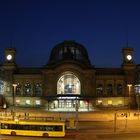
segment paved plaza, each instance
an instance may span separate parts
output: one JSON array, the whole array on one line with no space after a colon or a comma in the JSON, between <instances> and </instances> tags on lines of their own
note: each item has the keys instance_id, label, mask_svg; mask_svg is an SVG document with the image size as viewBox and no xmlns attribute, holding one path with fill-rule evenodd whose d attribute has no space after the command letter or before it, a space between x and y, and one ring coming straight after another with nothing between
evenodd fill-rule
<instances>
[{"instance_id":1,"label":"paved plaza","mask_svg":"<svg viewBox=\"0 0 140 140\"><path fill-rule=\"evenodd\" d=\"M80 139L86 140L90 138L96 140L102 140L100 139L107 140L112 139L116 140L119 138L122 140L127 136L128 140L133 140L133 136L135 136L135 139L138 139L140 131L139 111L135 110L105 110L101 110L90 112L49 112L43 109L39 109L31 108L33 109L25 108L9 108L5 110L1 110L0 115L2 120L3 119L12 119L14 114L14 118L19 119L19 121L23 119L27 119L34 120L32 119L41 120L62 120L66 122L67 129L65 139L71 139L82 140ZM13 137L4 137L4 139L9 139L9 138L13 139ZM22 139L24 138L20 138L18 139Z\"/></svg>"}]
</instances>

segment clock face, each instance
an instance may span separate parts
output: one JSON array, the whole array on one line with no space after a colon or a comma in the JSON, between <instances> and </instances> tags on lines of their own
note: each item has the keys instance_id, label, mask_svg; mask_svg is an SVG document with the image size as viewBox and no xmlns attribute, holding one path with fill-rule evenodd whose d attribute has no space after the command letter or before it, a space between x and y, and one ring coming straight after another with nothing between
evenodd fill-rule
<instances>
[{"instance_id":1,"label":"clock face","mask_svg":"<svg viewBox=\"0 0 140 140\"><path fill-rule=\"evenodd\" d=\"M12 55L10 54L9 53L6 57L7 60L11 60L12 59Z\"/></svg>"},{"instance_id":2,"label":"clock face","mask_svg":"<svg viewBox=\"0 0 140 140\"><path fill-rule=\"evenodd\" d=\"M132 56L130 55L128 55L126 56L127 60L132 60Z\"/></svg>"}]
</instances>

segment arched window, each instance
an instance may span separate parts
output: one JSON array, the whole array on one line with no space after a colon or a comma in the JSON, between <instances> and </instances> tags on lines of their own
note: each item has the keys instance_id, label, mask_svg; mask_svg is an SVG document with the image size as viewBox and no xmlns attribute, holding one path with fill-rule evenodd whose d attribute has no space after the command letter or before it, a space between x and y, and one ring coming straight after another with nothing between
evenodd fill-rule
<instances>
[{"instance_id":1,"label":"arched window","mask_svg":"<svg viewBox=\"0 0 140 140\"><path fill-rule=\"evenodd\" d=\"M61 60L63 56L63 50L61 49L58 54L58 60Z\"/></svg>"},{"instance_id":2,"label":"arched window","mask_svg":"<svg viewBox=\"0 0 140 140\"><path fill-rule=\"evenodd\" d=\"M1 79L0 81L0 95L3 95L4 91L4 83Z\"/></svg>"},{"instance_id":3,"label":"arched window","mask_svg":"<svg viewBox=\"0 0 140 140\"><path fill-rule=\"evenodd\" d=\"M103 85L102 84L98 84L96 88L96 93L98 97L102 97L103 95Z\"/></svg>"},{"instance_id":4,"label":"arched window","mask_svg":"<svg viewBox=\"0 0 140 140\"><path fill-rule=\"evenodd\" d=\"M17 83L16 90L16 95L19 96L21 95L21 87L20 83Z\"/></svg>"},{"instance_id":5,"label":"arched window","mask_svg":"<svg viewBox=\"0 0 140 140\"><path fill-rule=\"evenodd\" d=\"M107 87L107 96L112 96L113 94L113 88L112 84L108 84Z\"/></svg>"},{"instance_id":6,"label":"arched window","mask_svg":"<svg viewBox=\"0 0 140 140\"><path fill-rule=\"evenodd\" d=\"M32 89L31 84L27 82L26 84L25 82L25 96L32 96Z\"/></svg>"},{"instance_id":7,"label":"arched window","mask_svg":"<svg viewBox=\"0 0 140 140\"><path fill-rule=\"evenodd\" d=\"M123 94L123 88L122 84L117 84L117 94L118 96Z\"/></svg>"},{"instance_id":8,"label":"arched window","mask_svg":"<svg viewBox=\"0 0 140 140\"><path fill-rule=\"evenodd\" d=\"M76 59L80 60L81 58L81 52L78 50L76 50Z\"/></svg>"},{"instance_id":9,"label":"arched window","mask_svg":"<svg viewBox=\"0 0 140 140\"><path fill-rule=\"evenodd\" d=\"M81 92L81 85L79 79L73 74L69 73L67 74L63 74L65 75L61 76L57 83L57 94L80 94Z\"/></svg>"},{"instance_id":10,"label":"arched window","mask_svg":"<svg viewBox=\"0 0 140 140\"><path fill-rule=\"evenodd\" d=\"M42 94L42 85L40 83L36 83L35 86L35 96L41 96Z\"/></svg>"}]
</instances>

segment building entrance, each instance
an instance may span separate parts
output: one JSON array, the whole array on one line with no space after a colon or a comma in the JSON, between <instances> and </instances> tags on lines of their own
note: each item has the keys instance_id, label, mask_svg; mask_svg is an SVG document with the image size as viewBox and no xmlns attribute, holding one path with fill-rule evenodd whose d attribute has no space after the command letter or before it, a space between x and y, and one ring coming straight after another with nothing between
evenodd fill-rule
<instances>
[{"instance_id":1,"label":"building entrance","mask_svg":"<svg viewBox=\"0 0 140 140\"><path fill-rule=\"evenodd\" d=\"M56 100L51 102L49 105L50 106L49 110L54 111L55 111L69 112L69 111L71 112L72 111L74 112L78 110L79 111L88 111L92 110L92 105L90 104L91 103L83 100L71 99L59 99L61 100Z\"/></svg>"},{"instance_id":2,"label":"building entrance","mask_svg":"<svg viewBox=\"0 0 140 140\"><path fill-rule=\"evenodd\" d=\"M75 108L76 101L70 100L59 100L58 103L58 108Z\"/></svg>"}]
</instances>

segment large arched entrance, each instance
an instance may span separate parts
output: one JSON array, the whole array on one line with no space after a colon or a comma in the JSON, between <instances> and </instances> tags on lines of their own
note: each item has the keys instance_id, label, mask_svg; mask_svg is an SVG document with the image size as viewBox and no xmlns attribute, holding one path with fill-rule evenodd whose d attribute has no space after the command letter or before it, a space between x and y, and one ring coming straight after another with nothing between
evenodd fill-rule
<instances>
[{"instance_id":1,"label":"large arched entrance","mask_svg":"<svg viewBox=\"0 0 140 140\"><path fill-rule=\"evenodd\" d=\"M68 95L80 95L81 91L81 85L79 80L75 75L71 73L67 73L67 74L62 75L59 79L57 83L57 94Z\"/></svg>"}]
</instances>

